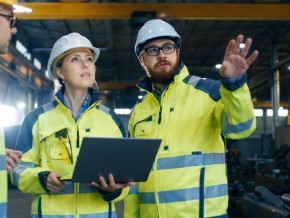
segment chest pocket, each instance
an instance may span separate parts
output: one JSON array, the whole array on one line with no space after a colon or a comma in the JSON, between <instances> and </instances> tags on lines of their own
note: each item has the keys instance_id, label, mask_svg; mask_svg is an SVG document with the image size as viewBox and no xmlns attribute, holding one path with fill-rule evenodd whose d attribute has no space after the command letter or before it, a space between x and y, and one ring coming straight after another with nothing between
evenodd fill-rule
<instances>
[{"instance_id":1,"label":"chest pocket","mask_svg":"<svg viewBox=\"0 0 290 218\"><path fill-rule=\"evenodd\" d=\"M62 129L57 131L52 131L46 130L40 132L41 140L41 155L42 159L41 162L42 166L47 168L52 171L58 172L63 177L69 177L72 172L73 168L73 158L72 160L73 154L72 147L67 129Z\"/></svg>"},{"instance_id":2,"label":"chest pocket","mask_svg":"<svg viewBox=\"0 0 290 218\"><path fill-rule=\"evenodd\" d=\"M140 120L134 125L135 137L137 137L139 138L151 136L152 137L154 133L154 128L153 115L150 115L146 117L141 117L137 120Z\"/></svg>"}]
</instances>

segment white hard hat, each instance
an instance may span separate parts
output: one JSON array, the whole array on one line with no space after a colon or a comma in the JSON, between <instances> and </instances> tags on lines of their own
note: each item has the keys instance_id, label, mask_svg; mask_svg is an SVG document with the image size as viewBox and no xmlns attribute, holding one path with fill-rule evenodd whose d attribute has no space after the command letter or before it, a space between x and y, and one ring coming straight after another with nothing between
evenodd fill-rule
<instances>
[{"instance_id":1,"label":"white hard hat","mask_svg":"<svg viewBox=\"0 0 290 218\"><path fill-rule=\"evenodd\" d=\"M152 40L162 38L168 38L174 40L178 48L179 48L181 43L181 39L180 36L170 24L160 19L152 19L154 20L147 21L141 28L138 33L135 45L135 52L138 57L139 55L142 47L147 43Z\"/></svg>"},{"instance_id":2,"label":"white hard hat","mask_svg":"<svg viewBox=\"0 0 290 218\"><path fill-rule=\"evenodd\" d=\"M57 61L59 61L61 56L71 50L80 49L90 49L92 52L94 57L94 61L95 63L98 58L100 53L100 49L92 46L91 42L85 37L81 35L78 33L71 33L69 34L64 36L57 40L53 46L48 63L47 68L47 74L46 76L51 80L57 79L57 76L55 70L55 66Z\"/></svg>"}]
</instances>

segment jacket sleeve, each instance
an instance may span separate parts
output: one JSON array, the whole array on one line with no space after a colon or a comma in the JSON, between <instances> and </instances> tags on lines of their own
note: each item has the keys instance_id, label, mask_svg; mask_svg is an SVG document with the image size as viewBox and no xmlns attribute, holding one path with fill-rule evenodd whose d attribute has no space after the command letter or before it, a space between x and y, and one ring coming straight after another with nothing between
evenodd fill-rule
<instances>
[{"instance_id":1,"label":"jacket sleeve","mask_svg":"<svg viewBox=\"0 0 290 218\"><path fill-rule=\"evenodd\" d=\"M235 139L239 139L247 137L255 130L256 126L256 119L254 113L254 109L252 101L250 92L246 82L246 73L242 77L230 79L226 79L222 78L221 81L222 85L221 86L220 91L222 102L224 107L220 122L221 124L222 133L225 137Z\"/></svg>"},{"instance_id":2,"label":"jacket sleeve","mask_svg":"<svg viewBox=\"0 0 290 218\"><path fill-rule=\"evenodd\" d=\"M129 191L129 187L126 187L124 188L112 193L105 192L100 189L100 193L101 193L103 199L108 202L117 202L123 200L125 196L127 196Z\"/></svg>"},{"instance_id":3,"label":"jacket sleeve","mask_svg":"<svg viewBox=\"0 0 290 218\"><path fill-rule=\"evenodd\" d=\"M124 218L140 218L140 207L138 191L138 184L137 182L134 186L130 187L130 189L129 194L125 197L124 202Z\"/></svg>"},{"instance_id":4,"label":"jacket sleeve","mask_svg":"<svg viewBox=\"0 0 290 218\"><path fill-rule=\"evenodd\" d=\"M46 192L40 182L38 177L39 173L44 172L49 170L39 167L40 160L39 159L39 154L40 150L39 145L39 137L35 130L37 124L35 121L33 114L29 114L25 119L23 123L17 140L16 147L17 150L21 150L23 152L23 156L20 163L13 170L11 174L11 180L12 184L20 190L25 193L37 194L41 194Z\"/></svg>"}]
</instances>

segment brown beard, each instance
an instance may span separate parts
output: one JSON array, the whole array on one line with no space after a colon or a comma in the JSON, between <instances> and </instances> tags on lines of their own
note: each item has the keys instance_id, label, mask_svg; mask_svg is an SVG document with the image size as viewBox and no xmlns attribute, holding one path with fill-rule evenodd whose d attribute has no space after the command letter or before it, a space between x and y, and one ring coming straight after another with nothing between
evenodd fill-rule
<instances>
[{"instance_id":1,"label":"brown beard","mask_svg":"<svg viewBox=\"0 0 290 218\"><path fill-rule=\"evenodd\" d=\"M179 59L179 57L176 62L177 63L170 64L172 63L163 60L158 62L157 64L164 62L170 65L171 67L170 71L168 72L155 72L154 69L151 68L149 69L148 70L151 76L151 77L148 78L154 83L163 84L168 84L173 81L174 75L174 73L178 67Z\"/></svg>"}]
</instances>

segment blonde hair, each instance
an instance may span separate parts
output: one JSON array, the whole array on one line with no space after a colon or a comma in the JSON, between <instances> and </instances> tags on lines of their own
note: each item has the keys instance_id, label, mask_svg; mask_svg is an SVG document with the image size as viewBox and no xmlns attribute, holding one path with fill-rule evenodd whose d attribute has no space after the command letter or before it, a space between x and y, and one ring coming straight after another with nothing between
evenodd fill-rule
<instances>
[{"instance_id":1,"label":"blonde hair","mask_svg":"<svg viewBox=\"0 0 290 218\"><path fill-rule=\"evenodd\" d=\"M55 95L62 87L62 85L58 79L54 79L54 89L53 93L54 97Z\"/></svg>"}]
</instances>

